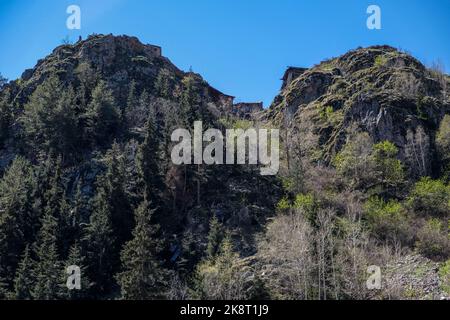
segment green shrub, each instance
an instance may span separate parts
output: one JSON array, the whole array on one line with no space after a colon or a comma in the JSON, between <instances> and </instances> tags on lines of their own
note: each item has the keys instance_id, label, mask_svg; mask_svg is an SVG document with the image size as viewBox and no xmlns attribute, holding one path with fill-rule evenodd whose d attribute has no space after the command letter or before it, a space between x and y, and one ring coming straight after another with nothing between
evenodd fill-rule
<instances>
[{"instance_id":1,"label":"green shrub","mask_svg":"<svg viewBox=\"0 0 450 320\"><path fill-rule=\"evenodd\" d=\"M341 123L344 117L343 111L339 110L335 111L333 107L331 106L323 106L319 111L319 116L321 120L325 122L329 125L336 126L340 123Z\"/></svg>"},{"instance_id":2,"label":"green shrub","mask_svg":"<svg viewBox=\"0 0 450 320\"><path fill-rule=\"evenodd\" d=\"M311 194L298 194L295 199L294 204L294 208L309 210L312 210L315 206L315 200L313 195Z\"/></svg>"},{"instance_id":3,"label":"green shrub","mask_svg":"<svg viewBox=\"0 0 450 320\"><path fill-rule=\"evenodd\" d=\"M387 58L383 55L378 55L375 59L375 64L373 64L377 67L381 67L384 66L387 62Z\"/></svg>"},{"instance_id":4,"label":"green shrub","mask_svg":"<svg viewBox=\"0 0 450 320\"><path fill-rule=\"evenodd\" d=\"M315 221L316 214L318 207L317 201L316 201L315 197L311 194L298 194L295 199L293 206L293 208L298 209L300 209L311 222Z\"/></svg>"},{"instance_id":5,"label":"green shrub","mask_svg":"<svg viewBox=\"0 0 450 320\"><path fill-rule=\"evenodd\" d=\"M403 182L404 176L404 170L401 161L396 158L398 153L398 149L392 142L388 141L384 141L374 145L372 157L373 157L377 174L377 180L384 190L388 190L389 188L396 187Z\"/></svg>"},{"instance_id":6,"label":"green shrub","mask_svg":"<svg viewBox=\"0 0 450 320\"><path fill-rule=\"evenodd\" d=\"M402 204L395 200L391 200L387 202L378 197L372 197L365 203L364 208L365 216L371 231L379 238L385 240L398 240L402 243L407 244L411 243L413 238L413 233L410 228L407 214Z\"/></svg>"},{"instance_id":7,"label":"green shrub","mask_svg":"<svg viewBox=\"0 0 450 320\"><path fill-rule=\"evenodd\" d=\"M416 183L408 199L408 203L414 212L424 214L445 215L450 213L450 186L445 184L442 180L433 180L427 176Z\"/></svg>"},{"instance_id":8,"label":"green shrub","mask_svg":"<svg viewBox=\"0 0 450 320\"><path fill-rule=\"evenodd\" d=\"M284 197L278 202L277 206L277 210L280 211L285 211L291 208L291 205L288 199Z\"/></svg>"},{"instance_id":9,"label":"green shrub","mask_svg":"<svg viewBox=\"0 0 450 320\"><path fill-rule=\"evenodd\" d=\"M326 106L322 108L319 113L320 118L325 121L328 121L329 118L333 116L334 110L332 106Z\"/></svg>"},{"instance_id":10,"label":"green shrub","mask_svg":"<svg viewBox=\"0 0 450 320\"><path fill-rule=\"evenodd\" d=\"M450 294L450 260L448 260L440 267L439 272L440 279L442 291L443 289L449 296Z\"/></svg>"},{"instance_id":11,"label":"green shrub","mask_svg":"<svg viewBox=\"0 0 450 320\"><path fill-rule=\"evenodd\" d=\"M447 259L450 254L450 243L448 235L448 232L444 230L442 222L437 219L433 218L429 219L419 231L417 236L418 240L416 243L416 247L420 253L427 257L431 259Z\"/></svg>"},{"instance_id":12,"label":"green shrub","mask_svg":"<svg viewBox=\"0 0 450 320\"><path fill-rule=\"evenodd\" d=\"M439 153L440 161L442 166L442 170L447 176L450 181L450 115L446 115L441 122L439 129L436 135L436 145Z\"/></svg>"},{"instance_id":13,"label":"green shrub","mask_svg":"<svg viewBox=\"0 0 450 320\"><path fill-rule=\"evenodd\" d=\"M371 190L371 194L386 195L395 195L395 192L404 180L404 170L401 161L396 158L398 151L397 147L392 143L388 141L384 141L373 145L371 138L367 133L360 133L346 143L344 147L336 156L333 160L333 164L336 168L337 172L346 180L348 180L349 185L357 189L362 189Z\"/></svg>"}]
</instances>

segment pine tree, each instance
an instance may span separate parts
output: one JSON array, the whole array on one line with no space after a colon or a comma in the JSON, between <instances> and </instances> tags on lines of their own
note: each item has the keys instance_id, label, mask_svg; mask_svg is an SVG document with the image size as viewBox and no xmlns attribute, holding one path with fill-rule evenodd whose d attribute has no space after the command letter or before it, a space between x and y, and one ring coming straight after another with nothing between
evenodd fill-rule
<instances>
[{"instance_id":1,"label":"pine tree","mask_svg":"<svg viewBox=\"0 0 450 320\"><path fill-rule=\"evenodd\" d=\"M158 95L162 98L166 99L170 99L171 95L171 80L170 72L166 69L161 69L159 72L155 82L155 88Z\"/></svg>"},{"instance_id":2,"label":"pine tree","mask_svg":"<svg viewBox=\"0 0 450 320\"><path fill-rule=\"evenodd\" d=\"M77 184L76 192L73 205L69 215L69 225L71 229L71 233L73 234L73 239L80 239L81 233L82 232L81 227L81 223L85 222L86 208L87 203L85 197L84 197L82 188L83 184L82 180L80 179Z\"/></svg>"},{"instance_id":3,"label":"pine tree","mask_svg":"<svg viewBox=\"0 0 450 320\"><path fill-rule=\"evenodd\" d=\"M107 158L106 163L108 167L105 176L105 185L104 187L107 193L112 226L118 242L116 247L120 248L124 243L130 239L132 230L134 223L133 211L130 203L129 202L129 195L126 189L126 181L127 177L126 168L125 157L120 147L117 143L114 143L111 149L107 154Z\"/></svg>"},{"instance_id":4,"label":"pine tree","mask_svg":"<svg viewBox=\"0 0 450 320\"><path fill-rule=\"evenodd\" d=\"M24 116L21 118L30 147L39 149L43 151L48 152L52 149L59 154L68 155L72 155L78 151L77 147L79 143L77 131L77 116L74 109L76 98L72 87L65 88L57 77L49 77L42 85L38 86L28 102L25 106Z\"/></svg>"},{"instance_id":5,"label":"pine tree","mask_svg":"<svg viewBox=\"0 0 450 320\"><path fill-rule=\"evenodd\" d=\"M156 128L156 122L154 117L150 116L147 121L146 126L146 135L144 140L139 149L137 156L138 172L142 187L145 191L145 196L156 204L157 206L160 205L160 196L164 189L164 184L160 165L161 161L161 147L160 140Z\"/></svg>"},{"instance_id":6,"label":"pine tree","mask_svg":"<svg viewBox=\"0 0 450 320\"><path fill-rule=\"evenodd\" d=\"M86 229L86 235L84 239L88 247L89 276L93 281L94 294L97 295L108 293L112 286L112 276L114 268L114 250L113 246L115 241L111 220L111 212L109 202L108 192L106 188L100 186L94 199L93 210L89 223Z\"/></svg>"},{"instance_id":7,"label":"pine tree","mask_svg":"<svg viewBox=\"0 0 450 320\"><path fill-rule=\"evenodd\" d=\"M126 189L126 168L124 156L118 144L114 143L111 150L107 153L106 160L107 169L105 175L99 180L97 188L97 194L94 200L90 224L87 229L87 240L89 252L90 277L96 282L94 289L100 292L106 292L112 289L113 283L113 275L118 269L120 265L120 249L124 243L131 238L131 233L134 223L133 211L129 199L129 195Z\"/></svg>"},{"instance_id":8,"label":"pine tree","mask_svg":"<svg viewBox=\"0 0 450 320\"><path fill-rule=\"evenodd\" d=\"M55 167L53 168L54 172L50 179L50 183L49 185L50 189L45 193L46 202L45 213L57 218L60 214L61 208L61 200L64 196L64 188L62 184L61 169L62 171L61 164L62 160L61 157L58 157L55 164Z\"/></svg>"},{"instance_id":9,"label":"pine tree","mask_svg":"<svg viewBox=\"0 0 450 320\"><path fill-rule=\"evenodd\" d=\"M8 299L10 296L10 292L8 290L8 286L4 281L4 279L0 279L0 299L3 300Z\"/></svg>"},{"instance_id":10,"label":"pine tree","mask_svg":"<svg viewBox=\"0 0 450 320\"><path fill-rule=\"evenodd\" d=\"M222 300L239 299L247 299L247 292L248 282L245 262L239 259L239 254L234 251L231 239L228 234L222 242L215 258L209 258L200 263L197 267L194 277L194 286L198 296L202 299Z\"/></svg>"},{"instance_id":11,"label":"pine tree","mask_svg":"<svg viewBox=\"0 0 450 320\"><path fill-rule=\"evenodd\" d=\"M126 120L128 119L127 115L129 115L132 111L137 110L137 109L139 105L139 99L136 90L136 81L133 80L130 85L127 99L126 108L121 110L121 117L123 122L125 122L129 127L130 123Z\"/></svg>"},{"instance_id":12,"label":"pine tree","mask_svg":"<svg viewBox=\"0 0 450 320\"><path fill-rule=\"evenodd\" d=\"M15 269L19 261L20 255L23 251L26 241L32 237L31 233L32 227L35 222L33 218L31 192L33 183L32 168L31 164L23 158L17 157L12 163L0 181L0 282L5 283L9 288L12 284Z\"/></svg>"},{"instance_id":13,"label":"pine tree","mask_svg":"<svg viewBox=\"0 0 450 320\"><path fill-rule=\"evenodd\" d=\"M61 284L61 279L60 275L62 270L62 265L59 259L57 245L58 220L49 213L46 213L42 219L42 226L40 231L38 240L35 246L35 251L37 259L34 277L36 280L32 294L33 298L37 300L53 300L58 298L60 294Z\"/></svg>"},{"instance_id":14,"label":"pine tree","mask_svg":"<svg viewBox=\"0 0 450 320\"><path fill-rule=\"evenodd\" d=\"M123 272L117 275L117 280L121 287L122 295L123 299L127 299L146 300L162 298L166 283L166 273L157 257L161 249L161 242L157 238L158 226L152 223L152 215L155 209L151 209L150 203L145 199L136 210L135 215L136 225L133 231L133 239L126 243L122 251L121 256L122 266Z\"/></svg>"},{"instance_id":15,"label":"pine tree","mask_svg":"<svg viewBox=\"0 0 450 320\"><path fill-rule=\"evenodd\" d=\"M181 96L181 109L180 115L190 128L194 121L198 121L202 120L200 106L201 99L198 93L199 89L195 77L191 74L182 79L183 86L183 90Z\"/></svg>"},{"instance_id":16,"label":"pine tree","mask_svg":"<svg viewBox=\"0 0 450 320\"><path fill-rule=\"evenodd\" d=\"M55 149L58 153L63 155L63 159L71 159L78 154L81 138L81 134L79 134L78 121L78 116L76 113L76 100L77 98L72 87L69 87L62 92L57 102L51 122L51 128L54 132L51 138L50 148Z\"/></svg>"},{"instance_id":17,"label":"pine tree","mask_svg":"<svg viewBox=\"0 0 450 320\"><path fill-rule=\"evenodd\" d=\"M8 90L4 95L0 96L0 147L9 136L10 132L10 128L12 121L13 117L12 110L12 106L10 102L9 101L10 95Z\"/></svg>"},{"instance_id":18,"label":"pine tree","mask_svg":"<svg viewBox=\"0 0 450 320\"><path fill-rule=\"evenodd\" d=\"M93 91L92 95L92 99L88 106L85 117L87 122L86 127L86 139L101 145L104 145L111 141L111 138L116 131L119 123L120 114L111 90L107 88L105 82L101 81Z\"/></svg>"},{"instance_id":19,"label":"pine tree","mask_svg":"<svg viewBox=\"0 0 450 320\"><path fill-rule=\"evenodd\" d=\"M197 242L195 236L191 231L187 231L184 235L181 244L181 254L176 261L176 267L179 274L182 278L189 277L194 269L195 264L197 264L199 260L202 255L202 253L198 247Z\"/></svg>"},{"instance_id":20,"label":"pine tree","mask_svg":"<svg viewBox=\"0 0 450 320\"><path fill-rule=\"evenodd\" d=\"M70 215L71 210L69 204L66 199L65 192L65 187L62 180L62 170L61 166L62 160L60 155L56 161L53 175L50 179L50 188L45 194L45 204L44 213L54 217L58 222L58 229L56 230L57 240L62 256L66 256L70 247L70 244L73 240L73 231L71 226Z\"/></svg>"},{"instance_id":21,"label":"pine tree","mask_svg":"<svg viewBox=\"0 0 450 320\"><path fill-rule=\"evenodd\" d=\"M210 223L210 227L207 239L208 239L207 250L207 256L210 258L214 258L218 252L222 242L223 238L223 232L221 224L215 215L211 219Z\"/></svg>"},{"instance_id":22,"label":"pine tree","mask_svg":"<svg viewBox=\"0 0 450 320\"><path fill-rule=\"evenodd\" d=\"M34 286L33 269L33 261L30 254L29 246L27 245L22 256L21 262L20 262L16 271L14 282L14 291L13 298L17 300L28 300L32 299L32 290Z\"/></svg>"},{"instance_id":23,"label":"pine tree","mask_svg":"<svg viewBox=\"0 0 450 320\"><path fill-rule=\"evenodd\" d=\"M9 79L5 78L0 72L0 89L1 89L7 84L8 80Z\"/></svg>"}]
</instances>

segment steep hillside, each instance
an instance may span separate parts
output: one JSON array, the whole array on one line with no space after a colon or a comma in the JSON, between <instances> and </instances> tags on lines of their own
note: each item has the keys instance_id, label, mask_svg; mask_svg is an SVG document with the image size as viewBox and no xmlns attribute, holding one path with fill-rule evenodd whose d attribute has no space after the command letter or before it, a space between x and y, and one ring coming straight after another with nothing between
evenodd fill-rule
<instances>
[{"instance_id":1,"label":"steep hillside","mask_svg":"<svg viewBox=\"0 0 450 320\"><path fill-rule=\"evenodd\" d=\"M447 231L450 212L450 103L447 89L449 78L437 69L428 69L410 55L386 46L357 49L309 69L289 68L281 90L268 110L259 103L233 104L233 97L219 92L197 74L180 70L161 54L161 49L128 36L94 35L74 43L60 46L17 79L4 85L0 91L0 299L358 299L423 298L444 299L449 297L450 242ZM206 127L218 129L260 127L280 128L282 164L277 176L261 176L256 165L173 165L171 133L178 128L193 130L193 122L201 120ZM78 265L82 272L82 290L68 290L63 276L66 266ZM368 266L379 266L386 285L374 291L367 287Z\"/></svg>"},{"instance_id":2,"label":"steep hillside","mask_svg":"<svg viewBox=\"0 0 450 320\"><path fill-rule=\"evenodd\" d=\"M423 170L424 175L437 174L434 140L435 134L444 115L449 113L450 107L448 88L450 78L435 70L429 70L408 54L387 46L376 46L353 50L340 57L325 61L306 71L287 85L276 98L266 114L266 118L275 123L289 123L291 135L297 134L311 138L310 152L316 160L330 161L352 135L359 131L367 132L374 143L386 140L393 142L399 149L399 159L407 160L407 146L410 141L408 134L416 134L419 127L424 129L424 139L432 142L424 156L428 165ZM417 168L418 164L408 163L412 173L423 169Z\"/></svg>"},{"instance_id":3,"label":"steep hillside","mask_svg":"<svg viewBox=\"0 0 450 320\"><path fill-rule=\"evenodd\" d=\"M104 297L108 294L118 295L118 287L114 278L119 269L122 246L131 238L136 213L146 200L155 212L152 222L160 226L157 236L161 245L156 254L164 268L177 269L177 274L185 277L205 255L210 222L215 219L221 224L219 241L227 232L243 256L256 252L253 234L260 230L274 210L280 187L275 177L261 177L252 166L237 166L173 165L170 156L173 144L170 140L171 132L178 127L192 130L194 121L202 120L205 128L224 128L225 124L238 127L237 119L232 116L233 98L213 88L197 74L180 70L160 53L161 48L142 44L132 36L94 35L83 41L58 47L33 68L24 72L22 77L5 85L0 94L0 120L2 131L0 137L0 172L3 177L0 198L1 221L11 218L11 223L21 234L11 234L2 228L1 253L11 257L0 262L0 277L8 292L13 289L13 281L20 258L27 245L40 247L45 229L58 240L55 244L58 261L66 261L76 244L86 258L93 289L89 289L89 297ZM96 264L101 245L95 249L92 244L100 231L92 228L110 228L111 236L103 235L110 254L107 270ZM60 233L51 231L46 219L54 219ZM39 252L33 252L33 259L44 261ZM97 274L110 272L96 280ZM11 199L18 191L20 199ZM60 296L59 292L47 293L53 296ZM14 185L24 189L16 191Z\"/></svg>"}]
</instances>

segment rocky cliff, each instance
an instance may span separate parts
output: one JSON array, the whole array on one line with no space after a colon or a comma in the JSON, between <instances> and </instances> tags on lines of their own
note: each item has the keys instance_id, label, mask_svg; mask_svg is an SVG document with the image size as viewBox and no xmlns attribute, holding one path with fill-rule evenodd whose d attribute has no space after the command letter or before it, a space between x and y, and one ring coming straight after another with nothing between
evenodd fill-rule
<instances>
[{"instance_id":1,"label":"rocky cliff","mask_svg":"<svg viewBox=\"0 0 450 320\"><path fill-rule=\"evenodd\" d=\"M278 124L288 124L290 136L300 135L304 137L316 137L311 146L316 151L315 156L318 160L330 161L342 147L351 135L359 131L367 132L375 143L386 140L393 142L400 149L400 159L405 159L408 132L416 133L419 127L425 128L426 138L433 142L435 133L444 115L449 113L450 107L448 91L449 77L437 71L428 69L420 62L408 54L387 46L376 46L372 47L356 49L336 58L327 60L305 71L281 91L265 114L265 119ZM429 175L435 166L434 145L426 156L431 165L428 172Z\"/></svg>"}]
</instances>

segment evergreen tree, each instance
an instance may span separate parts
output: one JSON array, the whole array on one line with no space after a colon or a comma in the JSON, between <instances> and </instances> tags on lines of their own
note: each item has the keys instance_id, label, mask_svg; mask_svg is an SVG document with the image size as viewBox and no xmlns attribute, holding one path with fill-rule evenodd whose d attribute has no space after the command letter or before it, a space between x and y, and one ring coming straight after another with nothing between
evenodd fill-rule
<instances>
[{"instance_id":1,"label":"evergreen tree","mask_svg":"<svg viewBox=\"0 0 450 320\"><path fill-rule=\"evenodd\" d=\"M45 195L46 199L46 203L45 212L46 213L56 218L60 215L61 207L61 200L64 196L64 188L62 184L61 169L62 171L61 164L61 157L58 157L55 164L55 167L53 168L54 172L50 179L49 187L50 187L47 191Z\"/></svg>"},{"instance_id":2,"label":"evergreen tree","mask_svg":"<svg viewBox=\"0 0 450 320\"><path fill-rule=\"evenodd\" d=\"M52 187L52 181L55 177L55 169L57 166L55 159L54 153L52 151L48 156L46 160L34 167L34 177L31 191L32 207L32 213L35 223L29 225L32 237L28 239L28 243L32 243L35 242L40 229L40 220L42 217L44 212L46 211L49 191Z\"/></svg>"},{"instance_id":3,"label":"evergreen tree","mask_svg":"<svg viewBox=\"0 0 450 320\"><path fill-rule=\"evenodd\" d=\"M22 256L21 262L20 262L16 271L14 282L14 291L13 298L17 300L28 300L32 299L32 290L34 286L33 269L33 261L30 254L29 246L27 245Z\"/></svg>"},{"instance_id":4,"label":"evergreen tree","mask_svg":"<svg viewBox=\"0 0 450 320\"><path fill-rule=\"evenodd\" d=\"M189 231L184 234L181 244L181 254L176 261L176 267L178 272L183 279L190 276L193 270L195 265L199 262L200 257L202 256L202 252L198 246L195 236L192 232Z\"/></svg>"},{"instance_id":5,"label":"evergreen tree","mask_svg":"<svg viewBox=\"0 0 450 320\"><path fill-rule=\"evenodd\" d=\"M34 276L36 280L32 294L33 298L37 300L53 300L59 297L61 286L61 280L60 276L62 269L62 265L59 259L57 245L57 237L58 223L57 219L48 212L42 217L42 225L35 248L37 260Z\"/></svg>"},{"instance_id":6,"label":"evergreen tree","mask_svg":"<svg viewBox=\"0 0 450 320\"><path fill-rule=\"evenodd\" d=\"M127 99L126 108L121 110L121 117L123 122L128 122L127 119L126 115L130 115L128 114L133 110L137 110L137 109L139 105L139 98L136 91L136 82L133 80L130 85ZM129 122L125 124L129 125Z\"/></svg>"},{"instance_id":7,"label":"evergreen tree","mask_svg":"<svg viewBox=\"0 0 450 320\"><path fill-rule=\"evenodd\" d=\"M119 123L120 113L116 105L116 103L111 90L107 88L105 82L101 81L93 91L92 95L92 99L88 106L86 114L86 131L87 137L86 139L101 145L104 145L111 141L111 137L115 134Z\"/></svg>"},{"instance_id":8,"label":"evergreen tree","mask_svg":"<svg viewBox=\"0 0 450 320\"><path fill-rule=\"evenodd\" d=\"M221 223L219 221L215 215L211 219L210 223L210 227L207 239L208 239L207 250L207 256L210 258L214 258L218 252L222 242L223 238L223 231Z\"/></svg>"},{"instance_id":9,"label":"evergreen tree","mask_svg":"<svg viewBox=\"0 0 450 320\"><path fill-rule=\"evenodd\" d=\"M152 201L158 206L160 205L160 196L164 189L164 184L160 167L161 159L161 153L160 140L156 128L156 122L154 117L150 116L147 121L146 128L146 135L144 140L139 149L137 156L138 172L142 187L145 191L145 196ZM151 190L154 193L150 193Z\"/></svg>"},{"instance_id":10,"label":"evergreen tree","mask_svg":"<svg viewBox=\"0 0 450 320\"><path fill-rule=\"evenodd\" d=\"M73 235L73 239L80 239L82 231L81 228L81 224L85 222L85 217L87 208L86 207L87 205L86 200L83 194L82 188L83 184L82 180L80 179L77 184L76 192L74 201L72 209L70 210L69 219L69 224L71 231Z\"/></svg>"},{"instance_id":11,"label":"evergreen tree","mask_svg":"<svg viewBox=\"0 0 450 320\"><path fill-rule=\"evenodd\" d=\"M58 220L57 238L57 242L61 251L62 256L66 256L73 240L73 231L71 226L70 215L71 210L69 204L66 199L65 192L65 187L62 180L62 171L61 164L62 160L59 156L55 164L53 176L50 179L50 188L45 194L45 205L44 213L53 217Z\"/></svg>"},{"instance_id":12,"label":"evergreen tree","mask_svg":"<svg viewBox=\"0 0 450 320\"><path fill-rule=\"evenodd\" d=\"M77 98L72 87L69 87L62 92L61 95L57 101L56 109L54 111L51 127L54 132L50 146L50 148L54 148L59 153L63 155L63 159L68 160L78 156L79 148L82 136L79 132L78 121L78 116L76 113L76 103Z\"/></svg>"},{"instance_id":13,"label":"evergreen tree","mask_svg":"<svg viewBox=\"0 0 450 320\"><path fill-rule=\"evenodd\" d=\"M39 86L32 95L29 102L25 105L25 109L22 121L29 145L33 148L37 148L46 152L53 150L59 154L70 155L76 153L79 142L77 132L77 118L74 107L75 103L75 94L71 87L65 88L58 79L57 77L49 77L43 84Z\"/></svg>"},{"instance_id":14,"label":"evergreen tree","mask_svg":"<svg viewBox=\"0 0 450 320\"><path fill-rule=\"evenodd\" d=\"M94 295L98 295L108 293L112 286L112 276L114 268L114 250L113 246L115 241L111 220L111 212L109 202L108 191L105 187L99 186L98 191L94 199L93 210L89 223L86 229L86 235L84 239L87 244L88 252L89 277L93 280Z\"/></svg>"},{"instance_id":15,"label":"evergreen tree","mask_svg":"<svg viewBox=\"0 0 450 320\"><path fill-rule=\"evenodd\" d=\"M136 91L131 87L129 95L127 101L127 106L125 112L125 117L126 123L129 129L133 129L137 127L142 127L143 123L147 117L148 111L152 111L150 104L150 96L145 89L138 98Z\"/></svg>"},{"instance_id":16,"label":"evergreen tree","mask_svg":"<svg viewBox=\"0 0 450 320\"><path fill-rule=\"evenodd\" d=\"M0 147L9 136L10 132L10 128L12 121L13 117L11 104L9 101L10 96L9 91L5 94L0 96Z\"/></svg>"},{"instance_id":17,"label":"evergreen tree","mask_svg":"<svg viewBox=\"0 0 450 320\"><path fill-rule=\"evenodd\" d=\"M122 268L124 271L117 275L117 280L121 287L122 295L123 299L127 299L146 300L162 298L166 283L166 273L157 257L161 249L161 243L157 238L158 226L151 221L154 210L150 208L150 203L145 199L136 210L135 215L136 225L133 231L133 238L125 244L121 254Z\"/></svg>"},{"instance_id":18,"label":"evergreen tree","mask_svg":"<svg viewBox=\"0 0 450 320\"><path fill-rule=\"evenodd\" d=\"M19 258L25 246L26 241L30 239L32 235L30 233L35 222L33 218L31 192L33 183L32 168L31 164L23 158L17 157L12 163L0 181L0 281L5 283L9 288L12 284L15 269L19 261Z\"/></svg>"},{"instance_id":19,"label":"evergreen tree","mask_svg":"<svg viewBox=\"0 0 450 320\"><path fill-rule=\"evenodd\" d=\"M183 86L183 90L181 96L181 109L180 115L184 122L186 120L187 127L191 127L194 121L198 121L202 120L200 106L201 100L198 92L199 90L197 82L194 75L190 74L182 79Z\"/></svg>"},{"instance_id":20,"label":"evergreen tree","mask_svg":"<svg viewBox=\"0 0 450 320\"><path fill-rule=\"evenodd\" d=\"M172 78L171 78L169 70L165 69L161 69L159 72L155 82L155 88L157 93L161 98L168 99L172 96L171 89L171 84Z\"/></svg>"},{"instance_id":21,"label":"evergreen tree","mask_svg":"<svg viewBox=\"0 0 450 320\"><path fill-rule=\"evenodd\" d=\"M249 287L245 263L239 258L239 254L234 251L231 239L228 234L221 244L216 257L207 259L198 265L194 277L194 285L198 296L202 299L218 300L243 299L248 298L247 288Z\"/></svg>"},{"instance_id":22,"label":"evergreen tree","mask_svg":"<svg viewBox=\"0 0 450 320\"><path fill-rule=\"evenodd\" d=\"M62 183L62 171L61 164L62 160L60 156L59 156L54 163L54 166L51 168L53 172L48 172L49 176L50 176L49 181L48 188L45 193L45 208L44 212L56 218L59 217L61 210L61 200L64 196L64 187Z\"/></svg>"},{"instance_id":23,"label":"evergreen tree","mask_svg":"<svg viewBox=\"0 0 450 320\"><path fill-rule=\"evenodd\" d=\"M107 169L105 175L100 179L97 187L98 191L94 201L90 224L87 229L87 240L89 248L90 270L90 275L96 284L94 288L100 292L106 292L112 288L113 284L113 280L112 276L118 269L120 265L120 249L124 243L130 239L134 222L133 212L129 199L129 195L126 189L126 169L124 156L118 144L114 143L111 150L107 152L106 161Z\"/></svg>"},{"instance_id":24,"label":"evergreen tree","mask_svg":"<svg viewBox=\"0 0 450 320\"><path fill-rule=\"evenodd\" d=\"M2 300L6 299L10 297L10 292L8 290L8 286L4 281L3 279L0 279L0 299Z\"/></svg>"},{"instance_id":25,"label":"evergreen tree","mask_svg":"<svg viewBox=\"0 0 450 320\"><path fill-rule=\"evenodd\" d=\"M5 78L0 72L0 89L4 89L2 88L7 84L8 80L9 79Z\"/></svg>"},{"instance_id":26,"label":"evergreen tree","mask_svg":"<svg viewBox=\"0 0 450 320\"><path fill-rule=\"evenodd\" d=\"M133 211L129 199L130 198L126 188L127 177L125 157L120 147L117 143L114 143L111 149L107 154L106 164L108 165L104 182L105 183L104 187L107 194L112 226L118 243L116 247L120 249L124 242L128 241L131 236L131 231L134 225L133 216Z\"/></svg>"}]
</instances>

